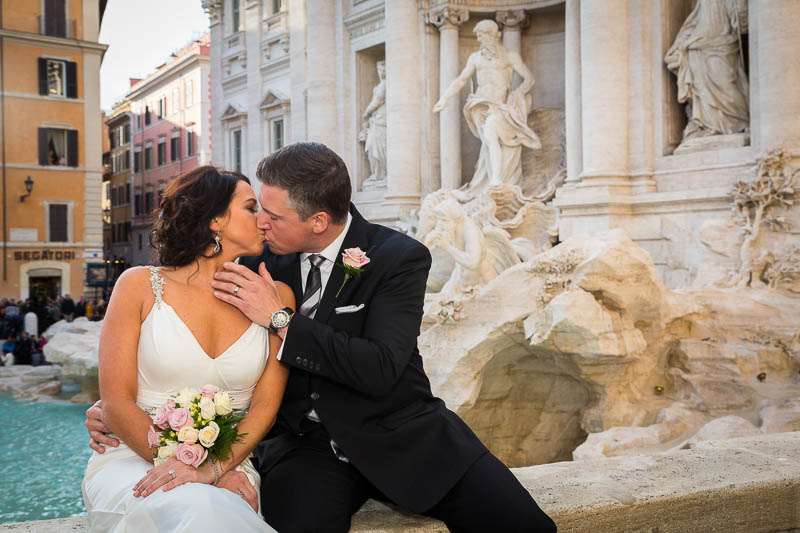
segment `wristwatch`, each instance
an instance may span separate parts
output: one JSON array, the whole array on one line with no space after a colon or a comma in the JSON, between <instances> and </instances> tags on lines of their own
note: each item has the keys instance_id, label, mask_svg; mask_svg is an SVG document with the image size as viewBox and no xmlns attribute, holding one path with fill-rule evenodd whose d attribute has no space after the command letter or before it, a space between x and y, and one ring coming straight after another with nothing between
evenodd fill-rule
<instances>
[{"instance_id":1,"label":"wristwatch","mask_svg":"<svg viewBox=\"0 0 800 533\"><path fill-rule=\"evenodd\" d=\"M278 331L288 326L291 318L294 312L289 306L275 311L271 315L270 322L268 328L272 333L277 334Z\"/></svg>"}]
</instances>

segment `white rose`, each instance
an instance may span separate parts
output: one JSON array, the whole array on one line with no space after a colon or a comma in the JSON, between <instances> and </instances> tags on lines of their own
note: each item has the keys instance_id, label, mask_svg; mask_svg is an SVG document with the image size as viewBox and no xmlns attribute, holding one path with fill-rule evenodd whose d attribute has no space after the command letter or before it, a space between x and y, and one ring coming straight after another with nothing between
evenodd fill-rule
<instances>
[{"instance_id":1,"label":"white rose","mask_svg":"<svg viewBox=\"0 0 800 533\"><path fill-rule=\"evenodd\" d=\"M198 393L196 389L187 387L181 390L178 395L175 401L182 407L187 408L191 408L195 397Z\"/></svg>"},{"instance_id":2,"label":"white rose","mask_svg":"<svg viewBox=\"0 0 800 533\"><path fill-rule=\"evenodd\" d=\"M189 426L184 426L178 433L178 440L182 442L186 442L193 443L197 441L199 433L197 429Z\"/></svg>"},{"instance_id":3,"label":"white rose","mask_svg":"<svg viewBox=\"0 0 800 533\"><path fill-rule=\"evenodd\" d=\"M215 406L216 414L223 416L230 414L232 412L231 401L228 393L223 391L224 392L217 393L214 397L214 402Z\"/></svg>"},{"instance_id":4,"label":"white rose","mask_svg":"<svg viewBox=\"0 0 800 533\"><path fill-rule=\"evenodd\" d=\"M175 455L175 450L177 447L178 442L170 440L166 444L159 447L158 452L158 458L164 460L171 458Z\"/></svg>"},{"instance_id":5,"label":"white rose","mask_svg":"<svg viewBox=\"0 0 800 533\"><path fill-rule=\"evenodd\" d=\"M199 431L199 440L200 444L206 448L210 448L215 442L219 434L220 430L218 424L212 421L205 427Z\"/></svg>"},{"instance_id":6,"label":"white rose","mask_svg":"<svg viewBox=\"0 0 800 533\"><path fill-rule=\"evenodd\" d=\"M154 461L154 466L157 467L166 462L166 459L161 458L159 457L155 457L153 463Z\"/></svg>"},{"instance_id":7,"label":"white rose","mask_svg":"<svg viewBox=\"0 0 800 533\"><path fill-rule=\"evenodd\" d=\"M211 420L215 417L216 408L214 402L211 398L205 396L201 398L199 403L200 413L203 418L207 420Z\"/></svg>"}]
</instances>

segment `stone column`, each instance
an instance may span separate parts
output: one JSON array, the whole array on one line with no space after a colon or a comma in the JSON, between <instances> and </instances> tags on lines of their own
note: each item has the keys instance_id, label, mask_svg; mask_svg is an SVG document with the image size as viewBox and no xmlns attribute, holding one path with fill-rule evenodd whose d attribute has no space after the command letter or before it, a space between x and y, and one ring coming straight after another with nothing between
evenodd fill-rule
<instances>
[{"instance_id":1,"label":"stone column","mask_svg":"<svg viewBox=\"0 0 800 533\"><path fill-rule=\"evenodd\" d=\"M750 14L751 36L755 34L757 51L750 64L757 67L757 71L751 68L750 74L751 82L757 83L757 107L751 105L751 114L757 122L757 141L760 152L785 144L787 148L800 148L800 93L797 88L800 83L800 61L797 54L800 49L800 2L793 0L771 0L767 2L750 2Z\"/></svg>"},{"instance_id":2,"label":"stone column","mask_svg":"<svg viewBox=\"0 0 800 533\"><path fill-rule=\"evenodd\" d=\"M286 144L307 140L307 114L306 71L307 67L306 50L306 4L305 0L286 0L288 18L290 74L290 95L291 107L289 119L288 137Z\"/></svg>"},{"instance_id":3,"label":"stone column","mask_svg":"<svg viewBox=\"0 0 800 533\"><path fill-rule=\"evenodd\" d=\"M223 4L221 0L203 0L203 7L209 15L210 23L210 58L211 128L207 133L210 139L199 139L204 143L211 146L211 159L208 164L222 165L224 161L224 142L220 117L223 112L222 69L223 28L222 23ZM201 82L198 87L198 91L204 90L204 86ZM198 94L195 98L200 101L202 97Z\"/></svg>"},{"instance_id":4,"label":"stone column","mask_svg":"<svg viewBox=\"0 0 800 533\"><path fill-rule=\"evenodd\" d=\"M573 184L579 181L579 177L582 170L581 93L580 0L566 0L565 13L565 108L567 184Z\"/></svg>"},{"instance_id":5,"label":"stone column","mask_svg":"<svg viewBox=\"0 0 800 533\"><path fill-rule=\"evenodd\" d=\"M505 47L521 55L521 30L526 26L528 21L527 16L524 10L507 10L496 12L496 20L502 28L502 42Z\"/></svg>"},{"instance_id":6,"label":"stone column","mask_svg":"<svg viewBox=\"0 0 800 533\"><path fill-rule=\"evenodd\" d=\"M439 95L443 95L448 86L460 74L459 57L459 26L469 19L469 10L462 8L444 7L428 13L426 21L439 28L440 36ZM462 111L459 97L439 114L441 183L442 188L451 189L458 189L462 184L461 129L461 119Z\"/></svg>"},{"instance_id":7,"label":"stone column","mask_svg":"<svg viewBox=\"0 0 800 533\"><path fill-rule=\"evenodd\" d=\"M405 208L413 208L419 205L421 189L421 160L422 102L421 65L420 61L422 21L417 10L416 1L391 1L385 3L386 36L387 142L387 192L384 203L393 212L390 216L398 215Z\"/></svg>"},{"instance_id":8,"label":"stone column","mask_svg":"<svg viewBox=\"0 0 800 533\"><path fill-rule=\"evenodd\" d=\"M581 100L582 126L583 167L580 186L592 186L628 188L628 74L628 15L627 0L607 0L602 2L580 1Z\"/></svg>"},{"instance_id":9,"label":"stone column","mask_svg":"<svg viewBox=\"0 0 800 533\"><path fill-rule=\"evenodd\" d=\"M336 87L336 45L335 30L336 26L333 22L336 16L335 3L329 0L306 0L306 30L308 37L306 41L307 65L307 117L308 140L323 143L335 151L341 151L337 145L338 133Z\"/></svg>"}]
</instances>

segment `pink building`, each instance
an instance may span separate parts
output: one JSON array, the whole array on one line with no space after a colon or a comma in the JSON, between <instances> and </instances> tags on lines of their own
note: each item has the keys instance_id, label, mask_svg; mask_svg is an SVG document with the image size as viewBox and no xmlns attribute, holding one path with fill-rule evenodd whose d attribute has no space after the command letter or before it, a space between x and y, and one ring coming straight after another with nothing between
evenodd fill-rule
<instances>
[{"instance_id":1,"label":"pink building","mask_svg":"<svg viewBox=\"0 0 800 533\"><path fill-rule=\"evenodd\" d=\"M132 182L133 196L133 266L153 263L153 256L148 239L152 223L152 210L158 206L160 195L169 180L190 169L211 163L210 108L209 89L210 85L209 40L207 35L173 54L169 61L159 66L153 74L141 80L131 80L131 91L127 97L130 101L133 154Z\"/></svg>"}]
</instances>

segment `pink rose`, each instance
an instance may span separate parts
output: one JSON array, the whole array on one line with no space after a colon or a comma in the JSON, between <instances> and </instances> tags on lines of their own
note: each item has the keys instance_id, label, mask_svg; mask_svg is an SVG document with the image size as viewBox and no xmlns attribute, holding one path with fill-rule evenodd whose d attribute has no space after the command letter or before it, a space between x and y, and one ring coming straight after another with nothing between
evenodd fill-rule
<instances>
[{"instance_id":1,"label":"pink rose","mask_svg":"<svg viewBox=\"0 0 800 533\"><path fill-rule=\"evenodd\" d=\"M148 444L150 448L155 448L159 447L160 443L160 438L159 434L155 430L152 424L149 428L147 438Z\"/></svg>"},{"instance_id":2,"label":"pink rose","mask_svg":"<svg viewBox=\"0 0 800 533\"><path fill-rule=\"evenodd\" d=\"M342 255L343 264L355 268L361 268L368 264L370 260L365 253L360 248L356 247L356 248L345 249Z\"/></svg>"},{"instance_id":3,"label":"pink rose","mask_svg":"<svg viewBox=\"0 0 800 533\"><path fill-rule=\"evenodd\" d=\"M169 402L162 406L157 409L155 416L153 419L153 423L162 429L166 429L170 414L174 411L174 401L172 405L170 405Z\"/></svg>"},{"instance_id":4,"label":"pink rose","mask_svg":"<svg viewBox=\"0 0 800 533\"><path fill-rule=\"evenodd\" d=\"M199 444L194 444L180 443L175 450L175 456L177 459L185 464L192 466L196 468L200 466L206 458L208 451Z\"/></svg>"},{"instance_id":5,"label":"pink rose","mask_svg":"<svg viewBox=\"0 0 800 533\"><path fill-rule=\"evenodd\" d=\"M178 431L185 426L194 426L194 422L191 416L191 414L188 408L177 408L170 413L168 419L169 425L174 431Z\"/></svg>"},{"instance_id":6,"label":"pink rose","mask_svg":"<svg viewBox=\"0 0 800 533\"><path fill-rule=\"evenodd\" d=\"M213 398L218 393L222 391L222 389L213 385L206 385L201 388L200 392L203 397L208 397Z\"/></svg>"}]
</instances>

